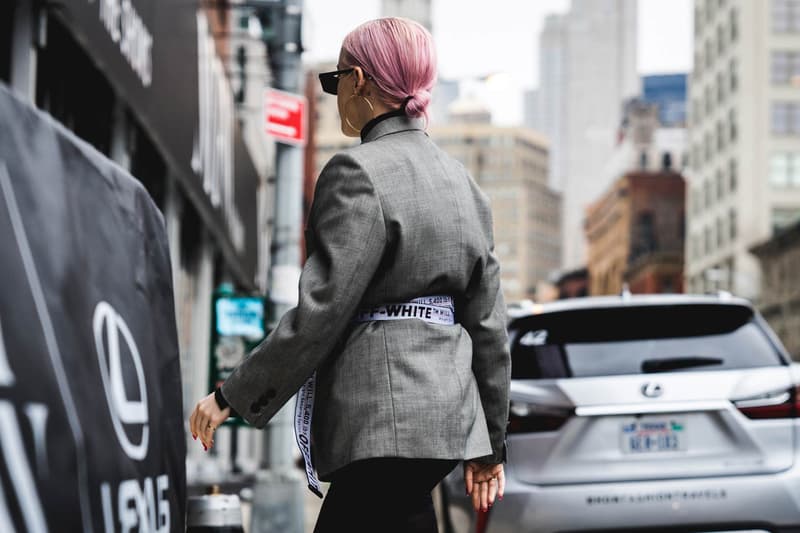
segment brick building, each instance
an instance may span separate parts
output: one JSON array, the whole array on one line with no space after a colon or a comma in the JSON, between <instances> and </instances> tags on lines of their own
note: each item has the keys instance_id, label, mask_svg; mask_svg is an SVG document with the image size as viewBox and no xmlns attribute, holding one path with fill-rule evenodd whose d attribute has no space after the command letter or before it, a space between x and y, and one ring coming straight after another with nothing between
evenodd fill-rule
<instances>
[{"instance_id":1,"label":"brick building","mask_svg":"<svg viewBox=\"0 0 800 533\"><path fill-rule=\"evenodd\" d=\"M589 295L619 294L626 282L632 293L683 292L684 201L685 195L684 178L678 173L666 170L657 172L645 171L629 172L618 179L603 196L586 210L585 229L589 250L588 255Z\"/></svg>"}]
</instances>

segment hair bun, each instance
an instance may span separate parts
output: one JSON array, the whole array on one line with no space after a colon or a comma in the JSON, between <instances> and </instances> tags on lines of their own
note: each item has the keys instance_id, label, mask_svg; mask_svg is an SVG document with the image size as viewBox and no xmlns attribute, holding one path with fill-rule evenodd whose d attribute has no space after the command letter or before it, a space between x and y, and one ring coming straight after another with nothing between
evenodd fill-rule
<instances>
[{"instance_id":1,"label":"hair bun","mask_svg":"<svg viewBox=\"0 0 800 533\"><path fill-rule=\"evenodd\" d=\"M424 115L431 101L431 92L427 90L421 90L414 94L406 98L405 109L406 115L413 118Z\"/></svg>"}]
</instances>

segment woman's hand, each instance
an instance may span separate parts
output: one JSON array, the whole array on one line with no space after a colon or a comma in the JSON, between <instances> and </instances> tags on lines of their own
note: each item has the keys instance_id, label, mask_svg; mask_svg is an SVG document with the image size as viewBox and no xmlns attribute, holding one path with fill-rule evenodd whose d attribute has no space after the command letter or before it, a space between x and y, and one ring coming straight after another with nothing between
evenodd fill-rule
<instances>
[{"instance_id":1,"label":"woman's hand","mask_svg":"<svg viewBox=\"0 0 800 533\"><path fill-rule=\"evenodd\" d=\"M464 461L464 476L467 494L471 495L473 506L476 511L480 511L487 512L494 502L496 496L500 501L503 498L505 483L503 464L486 464L473 461Z\"/></svg>"},{"instance_id":2,"label":"woman's hand","mask_svg":"<svg viewBox=\"0 0 800 533\"><path fill-rule=\"evenodd\" d=\"M226 420L230 415L230 408L220 409L215 399L214 393L210 393L207 397L198 402L189 420L190 424L190 430L195 441L199 437L206 451L212 447L213 443L213 434L216 428Z\"/></svg>"}]
</instances>

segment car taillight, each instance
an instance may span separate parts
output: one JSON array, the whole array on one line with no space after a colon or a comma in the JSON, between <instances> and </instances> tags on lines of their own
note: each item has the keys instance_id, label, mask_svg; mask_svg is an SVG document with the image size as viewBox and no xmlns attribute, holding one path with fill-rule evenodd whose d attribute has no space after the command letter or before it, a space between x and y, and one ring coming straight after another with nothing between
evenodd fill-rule
<instances>
[{"instance_id":1,"label":"car taillight","mask_svg":"<svg viewBox=\"0 0 800 533\"><path fill-rule=\"evenodd\" d=\"M573 409L545 406L512 400L510 404L508 433L525 433L555 431L561 428L564 424L574 413Z\"/></svg>"},{"instance_id":2,"label":"car taillight","mask_svg":"<svg viewBox=\"0 0 800 533\"><path fill-rule=\"evenodd\" d=\"M798 386L779 394L766 397L734 401L734 404L740 412L751 419L766 419L789 418L796 418L800 417L800 386Z\"/></svg>"}]
</instances>

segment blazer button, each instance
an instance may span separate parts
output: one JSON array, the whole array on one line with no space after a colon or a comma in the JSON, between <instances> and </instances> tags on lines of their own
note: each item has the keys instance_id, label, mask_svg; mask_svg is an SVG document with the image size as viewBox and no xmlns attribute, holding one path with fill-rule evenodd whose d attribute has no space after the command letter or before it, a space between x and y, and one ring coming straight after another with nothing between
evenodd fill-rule
<instances>
[{"instance_id":1,"label":"blazer button","mask_svg":"<svg viewBox=\"0 0 800 533\"><path fill-rule=\"evenodd\" d=\"M260 409L259 403L255 402L253 403L252 403L250 407L250 411L253 413L258 413Z\"/></svg>"}]
</instances>

